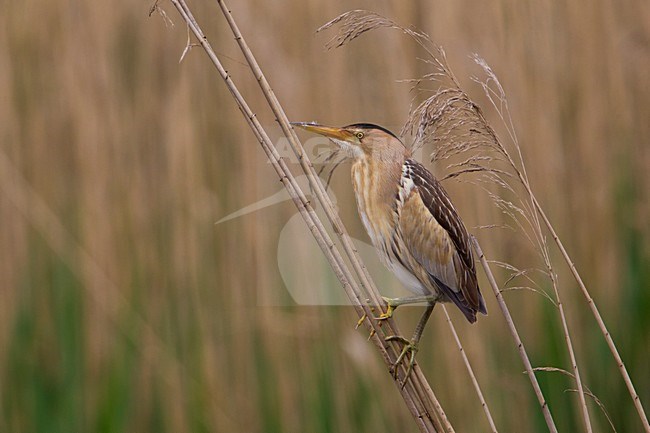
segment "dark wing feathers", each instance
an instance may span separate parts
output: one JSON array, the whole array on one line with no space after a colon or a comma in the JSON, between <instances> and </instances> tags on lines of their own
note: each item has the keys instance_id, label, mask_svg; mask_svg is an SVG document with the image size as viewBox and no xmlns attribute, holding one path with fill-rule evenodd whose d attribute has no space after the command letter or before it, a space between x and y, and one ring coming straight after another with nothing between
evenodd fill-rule
<instances>
[{"instance_id":1,"label":"dark wing feathers","mask_svg":"<svg viewBox=\"0 0 650 433\"><path fill-rule=\"evenodd\" d=\"M417 189L424 204L435 219L449 234L456 249L458 258L453 261L459 280L460 293L453 290L440 281L436 276L431 275L436 284L463 312L470 322L475 322L476 311L487 314L484 300L479 290L469 235L445 190L437 179L421 164L414 160L408 159L405 163L407 167L406 174L410 177Z\"/></svg>"}]
</instances>

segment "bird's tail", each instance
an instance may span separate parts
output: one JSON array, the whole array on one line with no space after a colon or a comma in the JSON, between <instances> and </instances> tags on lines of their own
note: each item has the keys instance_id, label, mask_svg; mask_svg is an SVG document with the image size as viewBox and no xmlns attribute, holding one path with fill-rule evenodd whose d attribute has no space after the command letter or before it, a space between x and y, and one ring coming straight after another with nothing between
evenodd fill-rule
<instances>
[{"instance_id":1,"label":"bird's tail","mask_svg":"<svg viewBox=\"0 0 650 433\"><path fill-rule=\"evenodd\" d=\"M478 308L472 307L466 300L461 291L455 291L434 276L430 275L433 281L445 297L457 306L465 316L470 323L475 323L477 319L476 316L477 311L487 316L487 311L484 300L484 299L479 291L479 303Z\"/></svg>"}]
</instances>

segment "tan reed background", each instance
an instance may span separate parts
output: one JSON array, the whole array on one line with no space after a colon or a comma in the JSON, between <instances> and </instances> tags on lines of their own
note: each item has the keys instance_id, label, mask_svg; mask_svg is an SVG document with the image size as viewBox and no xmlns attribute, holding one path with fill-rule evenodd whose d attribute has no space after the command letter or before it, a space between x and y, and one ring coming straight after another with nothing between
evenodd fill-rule
<instances>
[{"instance_id":1,"label":"tan reed background","mask_svg":"<svg viewBox=\"0 0 650 433\"><path fill-rule=\"evenodd\" d=\"M179 65L187 34L171 5L162 3L175 27L148 13L148 2L41 2L29 1L0 4L0 431L171 431L416 431L414 424L364 334L354 330L355 315L349 307L295 305L278 269L278 255L297 272L309 266L314 285L342 292L308 236L280 237L296 210L287 201L215 226L218 219L282 189L222 84L199 49L193 49ZM480 73L468 56L476 51L490 63L504 85L533 186L600 307L646 408L650 403L650 185L646 179L650 163L650 5L642 1L519 2L515 1L343 2L241 0L229 6L291 119L315 120L336 125L368 120L398 131L405 120L412 97L409 84L398 82L428 72L417 57L422 55L408 38L386 29L374 32L337 51L324 50L327 35L314 35L316 27L351 8L372 9L405 25L413 24L446 49L451 66L467 90L497 121L470 75ZM471 327L456 313L452 315L501 432L545 431L545 425L513 344L488 288L483 288L491 314ZM584 383L602 402L619 432L640 431L639 419L597 327L573 281L562 270L559 281ZM418 359L458 432L486 432L487 424L440 310L427 328ZM557 314L548 300L527 290L505 294L534 365L570 369ZM267 126L274 123L214 3L196 4L198 17L230 72ZM578 431L582 426L572 382L558 373L543 372L538 375L560 431ZM535 253L514 231L473 229L489 257L522 266L540 266ZM469 227L503 222L502 217L475 186L447 180L446 185ZM351 194L345 165L334 176L333 189L346 224L355 237L366 241ZM386 292L398 290L397 282L375 262L372 273ZM413 307L396 313L405 330L412 328L420 312ZM589 402L595 431L609 431L609 424L595 404ZM373 386L380 375L387 376L382 390Z\"/></svg>"}]
</instances>

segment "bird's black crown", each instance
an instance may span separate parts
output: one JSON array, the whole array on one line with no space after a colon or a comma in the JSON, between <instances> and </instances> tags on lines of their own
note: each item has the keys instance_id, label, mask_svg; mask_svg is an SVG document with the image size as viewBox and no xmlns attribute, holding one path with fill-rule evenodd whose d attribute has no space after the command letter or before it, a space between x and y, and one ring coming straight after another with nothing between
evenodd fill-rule
<instances>
[{"instance_id":1,"label":"bird's black crown","mask_svg":"<svg viewBox=\"0 0 650 433\"><path fill-rule=\"evenodd\" d=\"M371 129L378 129L389 134L394 137L399 139L394 133L387 129L381 126L375 124L367 123L354 123L356 124L351 124L346 126L345 128L350 128Z\"/></svg>"}]
</instances>

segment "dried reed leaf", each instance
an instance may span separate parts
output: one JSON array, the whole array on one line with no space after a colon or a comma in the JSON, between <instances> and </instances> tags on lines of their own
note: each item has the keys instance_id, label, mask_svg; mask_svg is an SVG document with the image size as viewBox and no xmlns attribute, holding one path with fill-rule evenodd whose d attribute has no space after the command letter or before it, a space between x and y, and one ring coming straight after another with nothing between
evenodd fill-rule
<instances>
[{"instance_id":1,"label":"dried reed leaf","mask_svg":"<svg viewBox=\"0 0 650 433\"><path fill-rule=\"evenodd\" d=\"M513 230L515 229L511 226L507 224L487 224L489 225L484 225L474 226L474 228L479 230L488 229L492 229L497 228L502 229Z\"/></svg>"},{"instance_id":2,"label":"dried reed leaf","mask_svg":"<svg viewBox=\"0 0 650 433\"><path fill-rule=\"evenodd\" d=\"M174 27L174 24L170 17L169 17L164 9L159 6L159 0L156 0L150 8L148 15L150 18L154 13L158 13L167 27Z\"/></svg>"},{"instance_id":3,"label":"dried reed leaf","mask_svg":"<svg viewBox=\"0 0 650 433\"><path fill-rule=\"evenodd\" d=\"M527 290L538 294L542 296L548 300L557 308L557 304L547 292L541 289L537 289L529 286L511 286L509 287L505 287L500 290L503 293L510 291Z\"/></svg>"},{"instance_id":4,"label":"dried reed leaf","mask_svg":"<svg viewBox=\"0 0 650 433\"><path fill-rule=\"evenodd\" d=\"M506 262L503 262L494 260L489 262L496 265L511 272L510 276L506 280L502 285L506 286L519 277L525 278L532 286L513 286L504 287L501 291L503 292L515 290L529 290L539 294L548 299L551 303L557 307L557 303L538 283L530 274L538 273L547 276L549 275L544 270L537 268L532 268L520 269Z\"/></svg>"}]
</instances>

